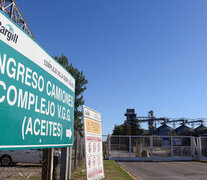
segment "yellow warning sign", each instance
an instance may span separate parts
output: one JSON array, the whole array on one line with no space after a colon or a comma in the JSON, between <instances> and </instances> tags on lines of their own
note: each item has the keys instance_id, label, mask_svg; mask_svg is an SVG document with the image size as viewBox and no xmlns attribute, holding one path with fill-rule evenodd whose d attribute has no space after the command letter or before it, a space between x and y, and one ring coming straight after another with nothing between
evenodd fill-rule
<instances>
[{"instance_id":1,"label":"yellow warning sign","mask_svg":"<svg viewBox=\"0 0 207 180\"><path fill-rule=\"evenodd\" d=\"M95 120L86 119L86 131L92 133L101 134L101 123L99 122L93 121Z\"/></svg>"}]
</instances>

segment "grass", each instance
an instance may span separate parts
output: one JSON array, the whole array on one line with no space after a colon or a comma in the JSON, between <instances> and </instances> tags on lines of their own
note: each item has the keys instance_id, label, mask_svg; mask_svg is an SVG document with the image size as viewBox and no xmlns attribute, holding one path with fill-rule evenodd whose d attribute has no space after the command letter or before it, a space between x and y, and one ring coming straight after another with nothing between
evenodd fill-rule
<instances>
[{"instance_id":1,"label":"grass","mask_svg":"<svg viewBox=\"0 0 207 180\"><path fill-rule=\"evenodd\" d=\"M120 167L118 164L113 161L109 160L104 160L104 172L105 176L104 180L133 180L133 178L126 172L121 168ZM84 180L86 179L86 175L85 166L83 165L78 168L72 173L72 180ZM29 179L30 180L40 180L41 178L41 172L37 172L33 174L32 175ZM12 180L25 180L26 178L26 176L24 177L14 175L7 179ZM32 169L36 169L37 167L32 168L30 168L30 170ZM0 179L4 178L3 177L2 178L0 174ZM40 167L38 167L38 168L42 168Z\"/></svg>"},{"instance_id":2,"label":"grass","mask_svg":"<svg viewBox=\"0 0 207 180\"><path fill-rule=\"evenodd\" d=\"M104 180L133 180L133 178L126 172L121 168L120 167L118 164L113 161L109 160L105 160L104 163L104 172L105 176ZM73 172L72 176L72 180L85 180L86 178L84 166L82 166Z\"/></svg>"},{"instance_id":3,"label":"grass","mask_svg":"<svg viewBox=\"0 0 207 180\"><path fill-rule=\"evenodd\" d=\"M78 168L75 170L74 171L72 174L72 180L85 180L86 178L86 174L84 165L82 165L82 166Z\"/></svg>"},{"instance_id":4,"label":"grass","mask_svg":"<svg viewBox=\"0 0 207 180\"><path fill-rule=\"evenodd\" d=\"M121 168L120 167L118 164L113 161L109 160L105 160L104 163L104 168L105 178L103 179L108 180L110 179L114 180L112 179L117 180L133 180L133 178L126 172Z\"/></svg>"}]
</instances>

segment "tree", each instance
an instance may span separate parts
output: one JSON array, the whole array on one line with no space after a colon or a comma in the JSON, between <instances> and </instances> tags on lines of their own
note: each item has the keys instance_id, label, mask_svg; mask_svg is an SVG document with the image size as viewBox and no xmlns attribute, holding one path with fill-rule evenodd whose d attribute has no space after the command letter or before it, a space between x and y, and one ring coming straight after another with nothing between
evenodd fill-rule
<instances>
[{"instance_id":1,"label":"tree","mask_svg":"<svg viewBox=\"0 0 207 180\"><path fill-rule=\"evenodd\" d=\"M85 77L85 76L82 71L80 71L71 64L69 63L68 59L65 55L61 55L60 57L55 56L54 58L64 67L65 67L68 72L74 77L76 81L75 90L75 99L74 116L74 129L80 133L82 136L83 128L83 124L81 120L82 115L82 111L80 111L80 106L82 106L84 104L83 93L87 88L86 85L88 82Z\"/></svg>"},{"instance_id":2,"label":"tree","mask_svg":"<svg viewBox=\"0 0 207 180\"><path fill-rule=\"evenodd\" d=\"M124 123L123 127L124 135L132 135L132 128L128 123ZM133 133L133 135L134 135L134 134Z\"/></svg>"},{"instance_id":3,"label":"tree","mask_svg":"<svg viewBox=\"0 0 207 180\"><path fill-rule=\"evenodd\" d=\"M131 125L131 131L132 135L143 135L144 134L144 130L142 129L141 129L139 121L136 119L135 120L131 122L130 127Z\"/></svg>"},{"instance_id":4,"label":"tree","mask_svg":"<svg viewBox=\"0 0 207 180\"><path fill-rule=\"evenodd\" d=\"M133 121L135 122L129 124L128 122L123 123L125 124L119 125L115 125L113 131L113 133L111 134L116 135L142 135L144 134L144 130L142 129L141 128L139 123L138 120Z\"/></svg>"},{"instance_id":5,"label":"tree","mask_svg":"<svg viewBox=\"0 0 207 180\"><path fill-rule=\"evenodd\" d=\"M115 125L113 132L113 135L124 135L123 128L123 126L119 125Z\"/></svg>"}]
</instances>

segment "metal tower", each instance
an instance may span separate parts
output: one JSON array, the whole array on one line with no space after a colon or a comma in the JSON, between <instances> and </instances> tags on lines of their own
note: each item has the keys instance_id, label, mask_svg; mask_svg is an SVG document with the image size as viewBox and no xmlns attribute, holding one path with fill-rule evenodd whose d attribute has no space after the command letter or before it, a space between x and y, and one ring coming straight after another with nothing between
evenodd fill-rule
<instances>
[{"instance_id":1,"label":"metal tower","mask_svg":"<svg viewBox=\"0 0 207 180\"><path fill-rule=\"evenodd\" d=\"M34 36L31 31L27 23L19 9L15 1L16 0L0 0L0 8L4 13L8 15L9 19L10 18L22 29L34 39L35 39Z\"/></svg>"},{"instance_id":2,"label":"metal tower","mask_svg":"<svg viewBox=\"0 0 207 180\"><path fill-rule=\"evenodd\" d=\"M130 124L132 121L137 120L138 120L139 123L148 123L149 135L153 135L154 132L156 128L156 122L160 123L161 124L168 124L173 123L173 127L175 130L175 125L178 123L183 125L190 124L191 124L192 128L194 128L194 124L196 124L198 123L202 125L205 122L203 121L207 121L207 118L199 118L195 119L183 118L169 118L163 117L157 118L154 116L154 112L152 110L148 112L148 116L136 116L135 111L134 109L127 109L127 113L124 115L128 118L127 119L126 121Z\"/></svg>"}]
</instances>

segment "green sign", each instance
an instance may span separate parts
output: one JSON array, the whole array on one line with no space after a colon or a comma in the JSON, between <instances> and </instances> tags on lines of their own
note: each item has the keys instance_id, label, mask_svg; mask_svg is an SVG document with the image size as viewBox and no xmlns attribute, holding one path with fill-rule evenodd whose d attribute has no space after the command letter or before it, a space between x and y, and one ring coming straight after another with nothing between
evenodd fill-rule
<instances>
[{"instance_id":1,"label":"green sign","mask_svg":"<svg viewBox=\"0 0 207 180\"><path fill-rule=\"evenodd\" d=\"M0 150L12 149L39 148L45 148L71 146L73 145L74 108L75 79L57 62L50 56L32 39L0 11Z\"/></svg>"}]
</instances>

